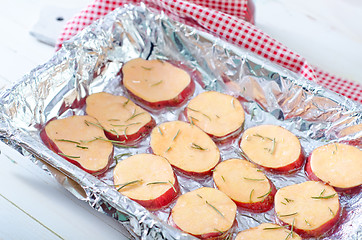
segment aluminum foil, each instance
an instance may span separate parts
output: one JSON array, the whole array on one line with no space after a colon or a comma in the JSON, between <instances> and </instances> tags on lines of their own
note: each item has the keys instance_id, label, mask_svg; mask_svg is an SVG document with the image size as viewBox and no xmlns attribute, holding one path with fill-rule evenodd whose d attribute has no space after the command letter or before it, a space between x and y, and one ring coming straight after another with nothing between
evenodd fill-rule
<instances>
[{"instance_id":1,"label":"aluminum foil","mask_svg":"<svg viewBox=\"0 0 362 240\"><path fill-rule=\"evenodd\" d=\"M93 93L103 91L127 96L122 87L118 73L125 62L134 58L176 60L198 70L203 75L203 84L198 84L194 96L205 90L215 90L243 98L243 106L246 112L245 128L263 124L276 124L284 127L299 136L305 155L309 155L313 149L329 142L358 139L362 137L360 132L338 139L338 134L343 128L362 123L362 107L355 102L321 87L320 86L251 53L227 43L211 35L173 21L163 14L142 4L137 6L129 5L116 10L87 28L68 42L64 43L63 47L52 59L25 75L21 81L13 87L2 92L0 96L0 138L8 144L16 148L34 162L50 170L57 179L63 179L59 182L80 199L86 201L95 209L111 216L121 222L136 239L192 239L193 237L165 224L174 203L165 209L151 213L136 203L121 195L112 186L112 167L103 177L95 177L74 166L48 149L40 140L39 131L46 122L55 117L61 118L75 114L84 115L84 108L81 104L85 97ZM339 224L321 239L362 239L362 193L355 195L341 194L340 199L343 210ZM237 223L232 230L233 237L239 231L256 226L260 223L274 221L274 210L257 214L238 209ZM178 180L181 185L182 193L204 186L214 187L211 176L196 179L178 173ZM304 170L300 170L296 174L288 175L266 174L278 188L307 180ZM178 119L182 107L151 112L157 123ZM128 154L149 152L149 138L146 138L138 148L115 148L115 156L121 160ZM231 144L220 148L222 160L234 157L241 158L237 141Z\"/></svg>"}]
</instances>

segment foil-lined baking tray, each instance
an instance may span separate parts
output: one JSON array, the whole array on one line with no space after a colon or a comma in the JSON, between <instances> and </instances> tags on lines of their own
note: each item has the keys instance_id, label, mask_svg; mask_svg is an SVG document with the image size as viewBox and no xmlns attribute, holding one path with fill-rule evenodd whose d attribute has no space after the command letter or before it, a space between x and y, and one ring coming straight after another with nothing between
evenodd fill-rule
<instances>
[{"instance_id":1,"label":"foil-lined baking tray","mask_svg":"<svg viewBox=\"0 0 362 240\"><path fill-rule=\"evenodd\" d=\"M203 82L197 85L195 95L206 90L214 90L224 92L243 99L243 106L246 112L245 128L263 124L276 124L284 127L299 137L306 156L315 148L329 142L361 139L361 132L339 138L339 132L346 127L362 123L362 107L355 102L321 87L316 84L251 53L227 43L213 36L172 20L162 13L142 5L128 5L114 11L85 29L70 41L64 43L62 48L52 59L25 75L21 81L11 88L0 93L0 139L17 149L35 163L50 170L55 176L64 175L61 184L81 200L88 202L90 206L113 217L123 224L135 238L148 239L192 239L193 237L171 227L166 224L171 207L151 213L141 206L118 193L112 186L112 168L103 177L95 177L74 166L48 149L40 140L39 131L46 122L55 117L61 118L75 114L84 115L83 103L86 96L93 93L103 91L115 94L127 95L120 84L119 72L123 64L132 58L158 59L179 61L197 70L202 74ZM324 239L359 239L362 235L362 193L352 195L343 194L339 197L343 208L340 222ZM232 230L232 237L239 231L256 226L260 223L274 221L274 210L259 214L239 210L237 214L237 224ZM183 193L204 186L214 187L211 176L199 179L194 179L184 175L177 175ZM303 169L294 174L288 175L266 174L278 188L307 180ZM114 156L120 160L128 154L149 152L149 137L136 148L116 148ZM177 119L183 108L169 108L152 114L157 123ZM241 157L237 141L219 149L223 160L234 157Z\"/></svg>"}]
</instances>

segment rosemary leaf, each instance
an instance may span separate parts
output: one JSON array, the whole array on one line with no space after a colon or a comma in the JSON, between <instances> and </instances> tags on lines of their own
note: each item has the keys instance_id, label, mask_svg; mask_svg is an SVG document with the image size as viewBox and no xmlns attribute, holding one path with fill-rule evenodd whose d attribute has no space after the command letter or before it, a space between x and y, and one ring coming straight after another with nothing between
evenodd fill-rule
<instances>
[{"instance_id":1,"label":"rosemary leaf","mask_svg":"<svg viewBox=\"0 0 362 240\"><path fill-rule=\"evenodd\" d=\"M114 186L120 186L120 185L122 186L117 189L117 191L118 191L127 186L133 184L138 183L143 181L141 180L133 180L135 181L131 181L124 184L120 184Z\"/></svg>"},{"instance_id":2,"label":"rosemary leaf","mask_svg":"<svg viewBox=\"0 0 362 240\"><path fill-rule=\"evenodd\" d=\"M88 149L88 147L79 145L76 145L76 147L83 149Z\"/></svg>"},{"instance_id":3,"label":"rosemary leaf","mask_svg":"<svg viewBox=\"0 0 362 240\"><path fill-rule=\"evenodd\" d=\"M207 118L211 121L211 120L210 116L206 115L206 114L201 112L201 111L193 109L189 107L186 107L190 110L201 114Z\"/></svg>"},{"instance_id":4,"label":"rosemary leaf","mask_svg":"<svg viewBox=\"0 0 362 240\"><path fill-rule=\"evenodd\" d=\"M224 176L221 175L221 177L225 183L225 179Z\"/></svg>"},{"instance_id":5,"label":"rosemary leaf","mask_svg":"<svg viewBox=\"0 0 362 240\"><path fill-rule=\"evenodd\" d=\"M204 197L200 196L202 195L196 194L198 197L202 199Z\"/></svg>"},{"instance_id":6,"label":"rosemary leaf","mask_svg":"<svg viewBox=\"0 0 362 240\"><path fill-rule=\"evenodd\" d=\"M68 158L80 158L80 156L72 156L61 153L57 153L60 155Z\"/></svg>"},{"instance_id":7,"label":"rosemary leaf","mask_svg":"<svg viewBox=\"0 0 362 240\"><path fill-rule=\"evenodd\" d=\"M320 194L319 196L322 196L325 191L325 189L323 189L323 190Z\"/></svg>"},{"instance_id":8,"label":"rosemary leaf","mask_svg":"<svg viewBox=\"0 0 362 240\"><path fill-rule=\"evenodd\" d=\"M270 194L272 190L272 188L270 188L268 192L261 196L257 197L258 198L262 198Z\"/></svg>"},{"instance_id":9,"label":"rosemary leaf","mask_svg":"<svg viewBox=\"0 0 362 240\"><path fill-rule=\"evenodd\" d=\"M127 126L124 130L124 135L127 140L128 138L127 133L126 132L128 128Z\"/></svg>"},{"instance_id":10,"label":"rosemary leaf","mask_svg":"<svg viewBox=\"0 0 362 240\"><path fill-rule=\"evenodd\" d=\"M111 126L118 127L126 127L134 125L141 124L141 122L134 122L136 123L124 124L110 124Z\"/></svg>"},{"instance_id":11,"label":"rosemary leaf","mask_svg":"<svg viewBox=\"0 0 362 240\"><path fill-rule=\"evenodd\" d=\"M190 123L193 125L195 125L194 120L199 121L199 120L191 116L190 119Z\"/></svg>"},{"instance_id":12,"label":"rosemary leaf","mask_svg":"<svg viewBox=\"0 0 362 240\"><path fill-rule=\"evenodd\" d=\"M296 212L289 214L279 215L279 217L286 217L296 215L299 213L297 212Z\"/></svg>"},{"instance_id":13,"label":"rosemary leaf","mask_svg":"<svg viewBox=\"0 0 362 240\"><path fill-rule=\"evenodd\" d=\"M255 179L251 178L243 177L244 179L254 181L265 181L265 179Z\"/></svg>"},{"instance_id":14,"label":"rosemary leaf","mask_svg":"<svg viewBox=\"0 0 362 240\"><path fill-rule=\"evenodd\" d=\"M273 144L271 149L270 154L273 154L275 150L276 142L274 137L272 141Z\"/></svg>"},{"instance_id":15,"label":"rosemary leaf","mask_svg":"<svg viewBox=\"0 0 362 240\"><path fill-rule=\"evenodd\" d=\"M120 119L108 119L108 121L120 121Z\"/></svg>"},{"instance_id":16,"label":"rosemary leaf","mask_svg":"<svg viewBox=\"0 0 362 240\"><path fill-rule=\"evenodd\" d=\"M118 133L115 129L111 129L110 131L116 134L117 138L119 138L119 134Z\"/></svg>"},{"instance_id":17,"label":"rosemary leaf","mask_svg":"<svg viewBox=\"0 0 362 240\"><path fill-rule=\"evenodd\" d=\"M158 130L161 136L162 134L163 136L163 133L159 127L158 126Z\"/></svg>"},{"instance_id":18,"label":"rosemary leaf","mask_svg":"<svg viewBox=\"0 0 362 240\"><path fill-rule=\"evenodd\" d=\"M332 198L337 194L335 193L327 196L323 196L311 197L313 199L328 199Z\"/></svg>"},{"instance_id":19,"label":"rosemary leaf","mask_svg":"<svg viewBox=\"0 0 362 240\"><path fill-rule=\"evenodd\" d=\"M333 217L334 215L335 217L335 215L331 208L329 206L328 208L329 210Z\"/></svg>"},{"instance_id":20,"label":"rosemary leaf","mask_svg":"<svg viewBox=\"0 0 362 240\"><path fill-rule=\"evenodd\" d=\"M252 189L250 193L249 200L251 204L252 202L252 195L254 191L254 189Z\"/></svg>"},{"instance_id":21,"label":"rosemary leaf","mask_svg":"<svg viewBox=\"0 0 362 240\"><path fill-rule=\"evenodd\" d=\"M67 142L76 144L80 145L81 143L77 141L70 140L64 139L55 139L56 141Z\"/></svg>"},{"instance_id":22,"label":"rosemary leaf","mask_svg":"<svg viewBox=\"0 0 362 240\"><path fill-rule=\"evenodd\" d=\"M121 153L123 154L119 154L115 156L114 157L115 162L116 160L116 164L117 164L119 159L125 156L130 156L133 154L129 153Z\"/></svg>"},{"instance_id":23,"label":"rosemary leaf","mask_svg":"<svg viewBox=\"0 0 362 240\"><path fill-rule=\"evenodd\" d=\"M211 204L206 200L206 204L207 204L211 207L219 214L224 218L225 218L223 214L214 206Z\"/></svg>"},{"instance_id":24,"label":"rosemary leaf","mask_svg":"<svg viewBox=\"0 0 362 240\"><path fill-rule=\"evenodd\" d=\"M204 148L194 143L191 144L191 148L193 148L199 150L203 150L201 151L209 150L206 148Z\"/></svg>"},{"instance_id":25,"label":"rosemary leaf","mask_svg":"<svg viewBox=\"0 0 362 240\"><path fill-rule=\"evenodd\" d=\"M123 107L124 107L129 103L130 99L127 99L127 101L123 103Z\"/></svg>"},{"instance_id":26,"label":"rosemary leaf","mask_svg":"<svg viewBox=\"0 0 362 240\"><path fill-rule=\"evenodd\" d=\"M149 86L152 87L159 85L164 81L162 80L161 80Z\"/></svg>"},{"instance_id":27,"label":"rosemary leaf","mask_svg":"<svg viewBox=\"0 0 362 240\"><path fill-rule=\"evenodd\" d=\"M138 116L144 114L145 114L145 112L137 113L136 115L136 108L130 118L129 118L124 122L126 122L133 119Z\"/></svg>"},{"instance_id":28,"label":"rosemary leaf","mask_svg":"<svg viewBox=\"0 0 362 240\"><path fill-rule=\"evenodd\" d=\"M285 199L287 203L291 202L295 201L294 200L286 198L283 199Z\"/></svg>"},{"instance_id":29,"label":"rosemary leaf","mask_svg":"<svg viewBox=\"0 0 362 240\"><path fill-rule=\"evenodd\" d=\"M173 138L172 141L176 141L175 140L178 136L180 132L180 129L179 129L176 134Z\"/></svg>"},{"instance_id":30,"label":"rosemary leaf","mask_svg":"<svg viewBox=\"0 0 362 240\"><path fill-rule=\"evenodd\" d=\"M170 145L170 148L169 146L165 152L167 152L171 150L172 149Z\"/></svg>"},{"instance_id":31,"label":"rosemary leaf","mask_svg":"<svg viewBox=\"0 0 362 240\"><path fill-rule=\"evenodd\" d=\"M308 226L312 226L311 225L305 218L305 222Z\"/></svg>"},{"instance_id":32,"label":"rosemary leaf","mask_svg":"<svg viewBox=\"0 0 362 240\"><path fill-rule=\"evenodd\" d=\"M263 230L273 230L285 228L283 226L279 226L277 227L271 227L263 228Z\"/></svg>"},{"instance_id":33,"label":"rosemary leaf","mask_svg":"<svg viewBox=\"0 0 362 240\"><path fill-rule=\"evenodd\" d=\"M140 67L146 70L152 70L152 68L143 66Z\"/></svg>"}]
</instances>

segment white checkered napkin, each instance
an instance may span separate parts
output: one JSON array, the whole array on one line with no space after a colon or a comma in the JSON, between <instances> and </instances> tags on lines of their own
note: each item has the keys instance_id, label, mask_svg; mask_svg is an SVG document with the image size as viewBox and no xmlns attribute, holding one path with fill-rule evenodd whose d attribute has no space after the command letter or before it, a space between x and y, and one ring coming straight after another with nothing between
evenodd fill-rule
<instances>
[{"instance_id":1,"label":"white checkered napkin","mask_svg":"<svg viewBox=\"0 0 362 240\"><path fill-rule=\"evenodd\" d=\"M314 81L321 85L356 101L362 102L362 85L343 79L334 76L313 67L307 63L306 59L299 55L268 35L264 33L246 20L252 21L252 11L253 5L247 0L190 0L186 1L180 0L144 0L145 4L164 11L168 15L176 20L186 23L202 30L207 31L214 35L241 47L245 48L286 68L301 75L306 78ZM140 1L134 0L119 0L113 1L97 0L68 22L58 41L57 49L59 49L63 41L70 38L97 19L118 7L128 3L137 3Z\"/></svg>"}]
</instances>

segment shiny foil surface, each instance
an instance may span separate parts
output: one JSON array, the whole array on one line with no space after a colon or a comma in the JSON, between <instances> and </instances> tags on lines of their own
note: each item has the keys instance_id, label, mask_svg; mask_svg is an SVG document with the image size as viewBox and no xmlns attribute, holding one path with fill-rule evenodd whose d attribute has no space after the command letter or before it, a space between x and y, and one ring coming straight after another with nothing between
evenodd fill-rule
<instances>
[{"instance_id":1,"label":"shiny foil surface","mask_svg":"<svg viewBox=\"0 0 362 240\"><path fill-rule=\"evenodd\" d=\"M171 60L178 61L200 72L204 81L198 84L193 97L203 91L212 90L223 92L240 98L246 113L244 129L263 124L273 124L282 126L295 134L300 140L306 157L312 150L327 143L362 139L362 132L339 138L338 133L346 127L362 123L362 106L355 102L321 87L316 84L244 50L235 47L206 33L202 33L190 27L173 21L163 14L142 4L138 6L130 5L116 10L87 28L71 40L63 44L63 48L50 60L27 74L18 84L0 94L0 139L18 150L40 166L47 169L58 179L63 179L59 182L80 199L89 203L91 207L107 214L121 222L136 239L192 239L193 237L167 225L168 217L174 202L166 208L151 213L141 206L118 193L112 185L114 162L109 171L101 177L92 176L68 162L47 148L40 139L39 132L46 122L55 117L62 118L73 115L84 115L84 99L90 94L103 91L114 94L128 96L122 86L119 72L124 63L134 58ZM343 209L340 221L336 227L319 239L362 239L362 193L352 195L340 194L340 201ZM237 232L256 226L263 222L275 222L275 213L273 209L265 213L255 213L239 210L236 217L237 224L231 229L231 234L234 238ZM294 174L288 175L275 174L266 172L267 177L279 188L308 180L303 168ZM212 177L194 178L177 173L177 177L183 193L205 186L214 187ZM177 120L186 105L176 108L170 108L150 112L158 124L166 121ZM150 152L148 136L137 148L125 148L115 147L115 157L120 161L130 154ZM233 143L220 147L221 159L242 158L237 139Z\"/></svg>"}]
</instances>

